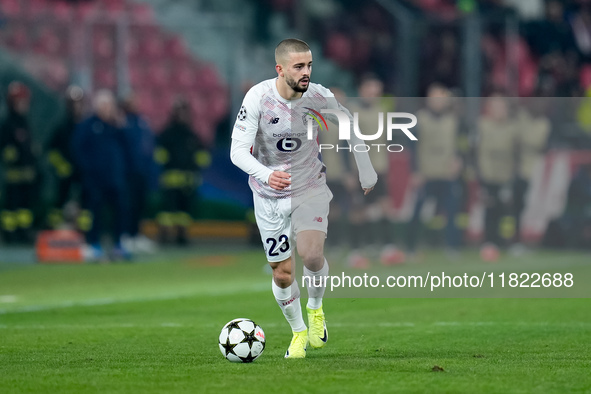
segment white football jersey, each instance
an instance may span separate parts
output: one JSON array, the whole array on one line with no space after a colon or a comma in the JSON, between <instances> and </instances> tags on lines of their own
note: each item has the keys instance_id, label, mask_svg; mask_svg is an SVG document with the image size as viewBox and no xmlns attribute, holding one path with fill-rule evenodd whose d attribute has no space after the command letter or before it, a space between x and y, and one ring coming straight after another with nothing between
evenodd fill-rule
<instances>
[{"instance_id":1,"label":"white football jersey","mask_svg":"<svg viewBox=\"0 0 591 394\"><path fill-rule=\"evenodd\" d=\"M276 88L276 78L261 82L250 89L245 97L237 117L232 134L233 139L252 144L252 154L262 164L272 170L285 171L291 175L292 185L282 190L276 190L252 176L249 177L249 184L253 192L264 198L281 198L298 197L326 184L325 169L319 151L317 135L319 128L326 126L322 118L318 123L313 117L320 119L314 111L320 112L321 109L338 109L350 116L349 112L337 102L330 90L318 84L310 83L308 89L300 99L288 100L281 97ZM307 125L309 121L313 126L313 139L307 139Z\"/></svg>"}]
</instances>

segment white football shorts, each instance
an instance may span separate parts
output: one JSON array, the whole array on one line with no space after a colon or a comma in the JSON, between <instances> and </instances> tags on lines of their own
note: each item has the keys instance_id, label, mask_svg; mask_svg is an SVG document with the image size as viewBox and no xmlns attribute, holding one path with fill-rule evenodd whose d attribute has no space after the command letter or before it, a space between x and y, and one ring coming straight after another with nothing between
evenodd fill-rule
<instances>
[{"instance_id":1,"label":"white football shorts","mask_svg":"<svg viewBox=\"0 0 591 394\"><path fill-rule=\"evenodd\" d=\"M324 186L313 191L308 195L295 198L275 199L265 199L254 193L254 208L257 225L260 233L267 258L269 262L280 262L291 256L292 250L295 246L295 238L292 234L297 235L300 231L311 230L317 230L326 233L328 225L327 221L330 202L333 196L328 187Z\"/></svg>"}]
</instances>

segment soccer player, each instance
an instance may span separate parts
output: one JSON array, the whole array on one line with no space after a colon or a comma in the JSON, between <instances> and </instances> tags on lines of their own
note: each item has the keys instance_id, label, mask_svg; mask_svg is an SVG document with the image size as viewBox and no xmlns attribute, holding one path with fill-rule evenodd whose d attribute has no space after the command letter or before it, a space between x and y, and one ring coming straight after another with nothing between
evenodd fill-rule
<instances>
[{"instance_id":1,"label":"soccer player","mask_svg":"<svg viewBox=\"0 0 591 394\"><path fill-rule=\"evenodd\" d=\"M325 169L320 157L317 138L319 127L307 114L314 111L319 112L323 109L339 109L352 119L349 112L337 102L330 90L310 82L312 67L312 52L305 42L295 39L286 39L279 43L275 50L277 77L261 82L250 89L246 95L234 126L232 135L231 158L233 163L250 175L249 184L253 192L256 219L269 263L273 271L272 291L294 334L285 358L305 358L308 342L314 348L324 347L328 337L322 305L322 299L325 290L321 278L328 275L328 264L324 256L324 243L327 231L327 217L332 194L326 185ZM303 262L309 299L307 305L309 334L302 315L298 284L294 277L293 251L295 240L295 249ZM378 179L367 153L355 153L361 186L366 194L372 190ZM307 138L307 123L313 123L313 139ZM351 134L350 146L363 142Z\"/></svg>"}]
</instances>

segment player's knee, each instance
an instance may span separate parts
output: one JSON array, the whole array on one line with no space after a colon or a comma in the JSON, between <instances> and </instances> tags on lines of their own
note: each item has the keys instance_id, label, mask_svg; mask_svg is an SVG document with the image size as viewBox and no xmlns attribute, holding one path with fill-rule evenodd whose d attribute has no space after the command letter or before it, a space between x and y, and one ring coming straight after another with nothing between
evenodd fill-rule
<instances>
[{"instance_id":1,"label":"player's knee","mask_svg":"<svg viewBox=\"0 0 591 394\"><path fill-rule=\"evenodd\" d=\"M324 259L323 250L320 248L312 249L312 248L303 252L300 256L302 260L305 267L312 271L319 271L323 267Z\"/></svg>"},{"instance_id":2,"label":"player's knee","mask_svg":"<svg viewBox=\"0 0 591 394\"><path fill-rule=\"evenodd\" d=\"M273 277L276 284L281 287L285 287L289 286L292 282L292 278L291 271L289 265L285 264L278 264L270 264L273 269Z\"/></svg>"},{"instance_id":3,"label":"player's knee","mask_svg":"<svg viewBox=\"0 0 591 394\"><path fill-rule=\"evenodd\" d=\"M291 285L292 281L291 274L288 272L278 270L274 270L273 273L273 277L276 284L280 287L285 288Z\"/></svg>"}]
</instances>

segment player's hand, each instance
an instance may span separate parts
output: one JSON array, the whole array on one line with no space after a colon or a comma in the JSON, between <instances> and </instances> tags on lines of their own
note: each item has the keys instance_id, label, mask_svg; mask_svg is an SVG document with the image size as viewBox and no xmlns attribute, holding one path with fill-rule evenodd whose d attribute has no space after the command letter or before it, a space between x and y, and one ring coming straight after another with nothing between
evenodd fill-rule
<instances>
[{"instance_id":1,"label":"player's hand","mask_svg":"<svg viewBox=\"0 0 591 394\"><path fill-rule=\"evenodd\" d=\"M364 195L368 195L374 188L374 186L373 186L369 188L363 188L364 192Z\"/></svg>"},{"instance_id":2,"label":"player's hand","mask_svg":"<svg viewBox=\"0 0 591 394\"><path fill-rule=\"evenodd\" d=\"M268 182L269 186L276 190L282 190L291 185L291 179L290 181L291 176L287 173L282 171L275 171L269 176L269 180Z\"/></svg>"}]
</instances>

